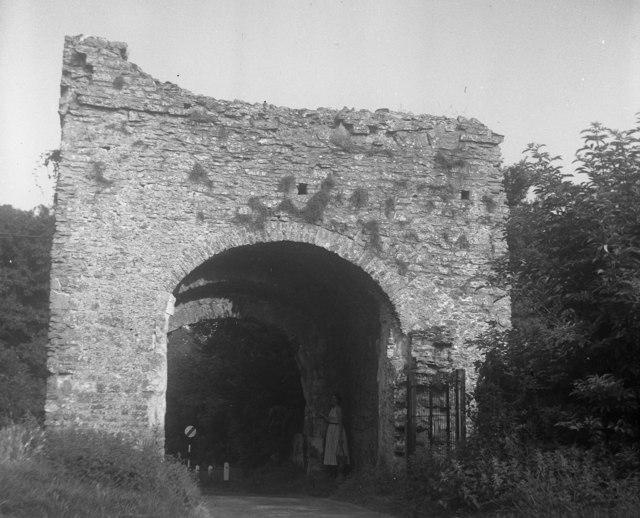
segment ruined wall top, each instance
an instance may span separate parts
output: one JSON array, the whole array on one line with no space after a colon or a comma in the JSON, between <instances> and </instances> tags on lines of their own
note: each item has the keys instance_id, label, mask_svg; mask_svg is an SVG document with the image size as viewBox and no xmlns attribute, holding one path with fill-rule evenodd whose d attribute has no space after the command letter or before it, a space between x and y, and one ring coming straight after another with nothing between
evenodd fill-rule
<instances>
[{"instance_id":1,"label":"ruined wall top","mask_svg":"<svg viewBox=\"0 0 640 518\"><path fill-rule=\"evenodd\" d=\"M161 82L144 73L137 65L127 61L127 44L89 36L66 37L62 85L63 92L60 113L63 118L71 101L63 94L72 83L75 90L73 100L79 104L114 109L124 109L156 114L167 114L202 123L219 123L223 118L231 127L246 128L246 122L251 122L250 127L265 130L278 130L282 119L297 120L298 124L327 124L334 127L342 124L351 137L360 137L357 142L348 143L346 137L335 136L329 143L353 152L383 152L398 146L398 141L387 142L384 137L392 137L399 132L426 132L431 147L445 147L453 141L494 147L501 143L504 137L494 133L477 120L460 117L453 119L443 117L396 112L383 108L372 111L367 110L318 108L313 110L278 107L265 103L252 104L236 100L227 101L194 94L170 82Z\"/></svg>"}]
</instances>

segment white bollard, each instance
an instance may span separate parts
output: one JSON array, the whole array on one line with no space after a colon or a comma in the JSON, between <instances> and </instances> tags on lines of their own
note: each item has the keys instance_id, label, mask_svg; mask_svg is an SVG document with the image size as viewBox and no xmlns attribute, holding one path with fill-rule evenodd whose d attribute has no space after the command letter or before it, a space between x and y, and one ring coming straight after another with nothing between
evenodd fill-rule
<instances>
[{"instance_id":1,"label":"white bollard","mask_svg":"<svg viewBox=\"0 0 640 518\"><path fill-rule=\"evenodd\" d=\"M229 463L225 461L224 465L223 480L225 481L229 481Z\"/></svg>"}]
</instances>

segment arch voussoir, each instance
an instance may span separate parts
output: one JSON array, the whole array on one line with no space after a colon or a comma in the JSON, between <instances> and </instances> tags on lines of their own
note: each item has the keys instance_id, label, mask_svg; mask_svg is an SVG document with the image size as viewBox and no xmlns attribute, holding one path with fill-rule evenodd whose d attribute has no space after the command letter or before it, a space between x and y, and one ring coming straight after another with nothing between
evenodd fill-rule
<instances>
[{"instance_id":1,"label":"arch voussoir","mask_svg":"<svg viewBox=\"0 0 640 518\"><path fill-rule=\"evenodd\" d=\"M407 329L408 322L399 308L399 298L397 294L408 284L406 279L390 271L374 253L347 236L316 226L293 222L285 223L279 222L267 225L263 232L248 232L244 229L238 230L234 228L215 232L203 239L185 246L177 262L185 272L178 281L211 257L230 249L262 243L274 243L284 241L304 243L322 248L359 267L375 281L386 295L396 311L401 329ZM167 285L168 291L176 287Z\"/></svg>"}]
</instances>

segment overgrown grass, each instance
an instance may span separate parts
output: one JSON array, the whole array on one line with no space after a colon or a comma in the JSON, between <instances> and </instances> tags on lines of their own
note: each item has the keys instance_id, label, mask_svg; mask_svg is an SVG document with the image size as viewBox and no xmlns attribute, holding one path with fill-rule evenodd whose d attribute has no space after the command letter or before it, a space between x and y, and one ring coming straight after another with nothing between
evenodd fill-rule
<instances>
[{"instance_id":1,"label":"overgrown grass","mask_svg":"<svg viewBox=\"0 0 640 518\"><path fill-rule=\"evenodd\" d=\"M0 466L10 466L19 464L25 462L41 453L44 445L44 432L34 423L28 425L10 424L0 430Z\"/></svg>"},{"instance_id":2,"label":"overgrown grass","mask_svg":"<svg viewBox=\"0 0 640 518\"><path fill-rule=\"evenodd\" d=\"M143 516L162 518L188 517L192 518L209 516L199 504L199 489L184 466L171 459L163 459L152 444L135 448L123 438L93 431L52 431L45 433L37 427L28 425L11 425L0 430L0 516L16 518L110 517Z\"/></svg>"}]
</instances>

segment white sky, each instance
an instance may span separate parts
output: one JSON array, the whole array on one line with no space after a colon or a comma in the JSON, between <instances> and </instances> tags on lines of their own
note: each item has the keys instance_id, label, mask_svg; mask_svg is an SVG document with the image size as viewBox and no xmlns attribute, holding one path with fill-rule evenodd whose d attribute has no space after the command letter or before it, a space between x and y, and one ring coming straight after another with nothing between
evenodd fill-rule
<instances>
[{"instance_id":1,"label":"white sky","mask_svg":"<svg viewBox=\"0 0 640 518\"><path fill-rule=\"evenodd\" d=\"M48 200L48 193L37 186L35 169L41 152L59 147L59 122L57 111L64 35L86 34L129 43L129 59L161 81L171 81L193 92L221 99L268 103L296 108L381 108L437 115L474 117L505 137L502 147L505 165L517 162L528 142L546 143L551 153L562 155L568 165L580 144L579 133L595 120L619 130L632 127L640 110L640 0L106 0L0 0L0 202L27 209Z\"/></svg>"}]
</instances>

